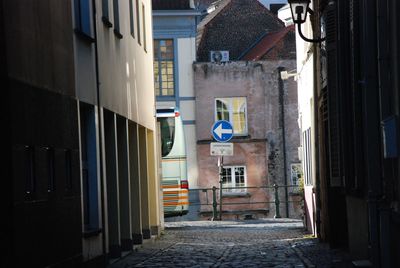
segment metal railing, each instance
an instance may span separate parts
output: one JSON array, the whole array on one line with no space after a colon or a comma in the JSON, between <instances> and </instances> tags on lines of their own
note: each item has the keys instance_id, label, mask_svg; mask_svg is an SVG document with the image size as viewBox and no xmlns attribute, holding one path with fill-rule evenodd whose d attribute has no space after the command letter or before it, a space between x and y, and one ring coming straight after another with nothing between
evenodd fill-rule
<instances>
[{"instance_id":1,"label":"metal railing","mask_svg":"<svg viewBox=\"0 0 400 268\"><path fill-rule=\"evenodd\" d=\"M197 192L199 197L197 201L190 200L190 207L200 207L199 210L200 213L206 214L211 212L212 220L221 220L224 213L233 213L229 210L224 210L221 208L228 206L237 206L241 207L235 212L238 214L248 211L269 213L269 205L273 203L274 213L274 218L282 218L281 211L283 204L286 209L285 217L289 217L288 208L291 203L298 203L301 211L304 203L303 192L297 185L278 185L274 184L273 186L259 186L237 187L222 187L222 189L216 187L191 189L189 190L192 195ZM285 193L289 193L289 196Z\"/></svg>"}]
</instances>

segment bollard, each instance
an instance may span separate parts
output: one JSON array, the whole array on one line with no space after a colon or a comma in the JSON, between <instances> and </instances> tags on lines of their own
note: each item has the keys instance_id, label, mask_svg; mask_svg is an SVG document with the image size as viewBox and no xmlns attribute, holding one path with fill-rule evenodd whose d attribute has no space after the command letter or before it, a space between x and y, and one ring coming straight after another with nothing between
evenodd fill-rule
<instances>
[{"instance_id":1,"label":"bollard","mask_svg":"<svg viewBox=\"0 0 400 268\"><path fill-rule=\"evenodd\" d=\"M274 192L275 196L275 214L274 218L281 218L280 214L279 205L280 204L278 192L278 185L274 184L273 186L274 188L275 194Z\"/></svg>"},{"instance_id":2,"label":"bollard","mask_svg":"<svg viewBox=\"0 0 400 268\"><path fill-rule=\"evenodd\" d=\"M213 210L213 216L212 220L218 219L217 218L217 204L216 189L217 189L214 185L212 189L213 199L213 204L212 202Z\"/></svg>"}]
</instances>

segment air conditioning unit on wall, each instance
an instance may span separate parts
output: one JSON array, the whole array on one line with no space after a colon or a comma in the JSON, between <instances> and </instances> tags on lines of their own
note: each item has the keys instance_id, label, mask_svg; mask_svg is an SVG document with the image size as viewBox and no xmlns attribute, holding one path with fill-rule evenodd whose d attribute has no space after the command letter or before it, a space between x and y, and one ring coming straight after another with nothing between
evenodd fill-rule
<instances>
[{"instance_id":1,"label":"air conditioning unit on wall","mask_svg":"<svg viewBox=\"0 0 400 268\"><path fill-rule=\"evenodd\" d=\"M210 61L213 62L218 62L216 63L223 62L228 62L229 60L229 51L210 51Z\"/></svg>"}]
</instances>

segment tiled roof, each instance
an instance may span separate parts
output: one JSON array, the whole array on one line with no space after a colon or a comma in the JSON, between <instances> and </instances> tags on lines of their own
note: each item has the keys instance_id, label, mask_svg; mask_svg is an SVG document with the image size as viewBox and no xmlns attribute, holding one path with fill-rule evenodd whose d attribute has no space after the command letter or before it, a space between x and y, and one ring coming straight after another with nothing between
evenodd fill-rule
<instances>
[{"instance_id":1,"label":"tiled roof","mask_svg":"<svg viewBox=\"0 0 400 268\"><path fill-rule=\"evenodd\" d=\"M198 48L203 37L205 32L206 27L209 22L214 19L214 17L218 15L229 3L230 5L231 0L221 0L223 1L219 1L219 4L215 10L209 14L204 18L201 21L198 25L197 27L196 46L196 48Z\"/></svg>"},{"instance_id":2,"label":"tiled roof","mask_svg":"<svg viewBox=\"0 0 400 268\"><path fill-rule=\"evenodd\" d=\"M241 60L254 61L258 60L275 59L295 59L296 57L295 50L296 52L295 41L295 32L294 25L292 25L273 33L267 34L260 39L255 45L240 58Z\"/></svg>"},{"instance_id":3,"label":"tiled roof","mask_svg":"<svg viewBox=\"0 0 400 268\"><path fill-rule=\"evenodd\" d=\"M191 9L189 0L152 0L152 9L155 10L182 10Z\"/></svg>"},{"instance_id":4,"label":"tiled roof","mask_svg":"<svg viewBox=\"0 0 400 268\"><path fill-rule=\"evenodd\" d=\"M199 26L205 28L198 32L200 35L198 49L198 61L209 61L209 53L213 50L229 50L230 60L238 60L239 56L264 34L270 32L276 32L284 27L283 22L279 19L260 3L256 0L226 0L225 5L212 13L204 19L206 22L201 22ZM210 15L212 18L208 19Z\"/></svg>"}]
</instances>

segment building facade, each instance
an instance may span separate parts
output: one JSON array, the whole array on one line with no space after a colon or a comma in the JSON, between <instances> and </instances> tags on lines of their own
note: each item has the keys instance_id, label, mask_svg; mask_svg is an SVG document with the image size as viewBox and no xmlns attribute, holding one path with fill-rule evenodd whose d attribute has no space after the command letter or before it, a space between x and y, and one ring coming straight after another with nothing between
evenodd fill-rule
<instances>
[{"instance_id":1,"label":"building facade","mask_svg":"<svg viewBox=\"0 0 400 268\"><path fill-rule=\"evenodd\" d=\"M315 21L322 27L314 27L318 32L306 31L308 37L326 36L326 40L313 45L301 45L297 47L304 50L308 46L314 59L303 65L305 69L313 68L314 88L310 120L313 128L312 134L315 172L316 209L315 213L316 231L320 238L329 242L330 246L347 248L355 261L362 260L371 267L396 267L400 265L399 254L399 173L399 123L398 56L399 22L396 15L400 8L396 1L321 1L313 1L312 9L316 12ZM303 120L303 130L307 128L306 120Z\"/></svg>"},{"instance_id":2,"label":"building facade","mask_svg":"<svg viewBox=\"0 0 400 268\"><path fill-rule=\"evenodd\" d=\"M30 4L23 1L5 1L1 7L1 24L2 56L5 60L2 73L7 88L5 114L8 119L7 133L9 137L7 149L11 156L6 178L12 193L6 203L13 215L5 223L9 228L4 240L9 242L4 267L21 266L50 267L54 266L75 267L82 266L105 267L110 259L120 257L122 252L133 250L133 245L160 233L162 226L162 208L159 201L160 189L158 174L159 157L155 117L155 103L152 64L151 1L95 1L77 0L73 1L50 1Z\"/></svg>"},{"instance_id":3,"label":"building facade","mask_svg":"<svg viewBox=\"0 0 400 268\"><path fill-rule=\"evenodd\" d=\"M294 68L294 61L262 61L250 62L240 61L227 63L223 65L211 63L198 63L194 64L197 107L197 117L203 119L198 121L198 158L201 177L200 186L204 188L219 187L219 170L217 165L218 157L210 155L210 143L214 142L211 135L211 128L216 120L228 120L234 125L234 136L231 141L234 145L233 156L224 156L223 161L223 187L253 187L279 185L292 185L298 182L291 180L291 166L300 163L297 154L299 139L296 121L297 115L297 99L296 84L292 82L281 83L279 69L275 66L285 67L289 69ZM255 217L262 217L275 216L274 192L272 187L262 189L242 188L224 190L223 197L225 218L240 218L246 214L251 214ZM299 208L290 206L286 207L285 200L293 200L294 196L286 196L285 188L279 188L279 196L282 203L280 207L281 215L286 216L288 211L291 217L298 218L302 216ZM209 205L200 211L203 216L210 217L210 209ZM282 131L282 122L289 134L283 140ZM293 194L294 188L288 188L288 195ZM281 105L285 106L285 114L281 114ZM242 205L229 205L229 203L245 203Z\"/></svg>"},{"instance_id":4,"label":"building facade","mask_svg":"<svg viewBox=\"0 0 400 268\"><path fill-rule=\"evenodd\" d=\"M299 136L297 121L297 96L296 83L292 80L281 80L280 72L285 70L290 71L295 70L295 43L293 29L284 27L284 23L257 1L233 1L222 1L218 7L201 21L198 28L198 62L194 63L196 102L198 163L199 167L199 184L203 188L219 187L218 156L210 156L210 143L214 142L211 133L211 128L215 121L222 120L230 121L233 126L233 156L223 157L222 178L222 185L225 189L222 193L224 217L239 218L248 214L258 217L276 216L276 212L274 203L275 197L272 185L279 184L278 195L281 202L279 207L283 217L303 217L301 209L293 204L299 205L296 190L301 170L298 156ZM206 217L210 217L211 206L202 206L199 212ZM206 197L201 192L202 203Z\"/></svg>"},{"instance_id":5,"label":"building facade","mask_svg":"<svg viewBox=\"0 0 400 268\"><path fill-rule=\"evenodd\" d=\"M314 94L316 87L314 77L314 64L315 54L314 50L315 46L311 43L306 42L296 33L296 47L297 69L296 75L298 94L298 107L299 113L298 120L301 133L301 149L300 151L302 163L304 186L304 200L305 224L308 231L317 236L316 224L317 220L317 208L316 203L318 195L316 192L317 183L316 176L316 156L318 149L316 142L315 112L313 107L316 107ZM306 21L302 26L302 32L307 36L312 36L312 30L310 22ZM288 8L290 13L289 5L285 10Z\"/></svg>"},{"instance_id":6,"label":"building facade","mask_svg":"<svg viewBox=\"0 0 400 268\"><path fill-rule=\"evenodd\" d=\"M196 39L196 28L200 13L196 8L193 1L160 1L152 0L153 16L154 59L155 92L157 104L157 108L167 108L174 107L179 109L183 121L186 144L187 156L187 179L189 182L189 188L194 189L198 188L198 173L196 143L196 126L195 105L196 101L193 83L193 75L192 64L196 58L195 37ZM197 197L190 192L190 202L196 202Z\"/></svg>"}]
</instances>

